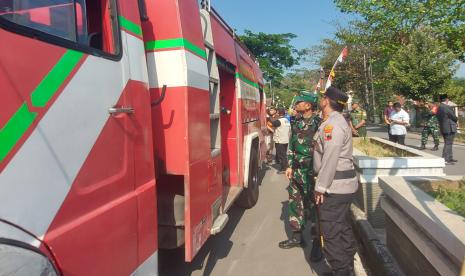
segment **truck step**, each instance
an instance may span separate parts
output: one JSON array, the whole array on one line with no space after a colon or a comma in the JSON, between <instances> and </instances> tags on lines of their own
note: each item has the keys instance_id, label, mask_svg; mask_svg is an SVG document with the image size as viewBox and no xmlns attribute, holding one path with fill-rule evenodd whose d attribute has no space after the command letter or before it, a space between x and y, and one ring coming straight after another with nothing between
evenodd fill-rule
<instances>
[{"instance_id":1,"label":"truck step","mask_svg":"<svg viewBox=\"0 0 465 276\"><path fill-rule=\"evenodd\" d=\"M222 231L226 225L229 219L229 216L226 214L220 214L215 220L212 227L211 231L211 235L214 235Z\"/></svg>"}]
</instances>

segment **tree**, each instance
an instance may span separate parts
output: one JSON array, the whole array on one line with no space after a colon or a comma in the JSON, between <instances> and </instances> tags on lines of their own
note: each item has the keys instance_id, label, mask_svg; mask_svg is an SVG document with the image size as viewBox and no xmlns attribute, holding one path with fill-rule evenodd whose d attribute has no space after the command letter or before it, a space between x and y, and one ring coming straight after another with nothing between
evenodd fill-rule
<instances>
[{"instance_id":1,"label":"tree","mask_svg":"<svg viewBox=\"0 0 465 276\"><path fill-rule=\"evenodd\" d=\"M403 0L399 1L385 0L333 0L342 12L359 14L370 29L371 34L384 37L385 50L391 52L395 52L397 48L408 43L411 32L419 28L428 26L435 35L446 42L447 47L463 60L465 59L465 0Z\"/></svg>"},{"instance_id":2,"label":"tree","mask_svg":"<svg viewBox=\"0 0 465 276\"><path fill-rule=\"evenodd\" d=\"M465 78L455 78L450 81L446 87L443 92L445 92L453 102L460 106L465 106Z\"/></svg>"},{"instance_id":3,"label":"tree","mask_svg":"<svg viewBox=\"0 0 465 276\"><path fill-rule=\"evenodd\" d=\"M254 33L249 30L245 30L243 35L239 36L241 40L255 56L258 60L261 68L264 74L264 78L268 81L271 81L278 84L283 78L285 70L299 64L299 61L301 54L295 47L291 45L291 40L297 37L293 33L273 34L267 34L262 32Z\"/></svg>"},{"instance_id":4,"label":"tree","mask_svg":"<svg viewBox=\"0 0 465 276\"><path fill-rule=\"evenodd\" d=\"M400 47L398 52L393 57L389 63L388 70L390 77L390 83L393 89L409 99L426 99L437 96L446 86L451 79L457 69L455 65L456 57L448 48L444 43L432 35L429 29L423 29L413 32L409 39L410 43Z\"/></svg>"}]
</instances>

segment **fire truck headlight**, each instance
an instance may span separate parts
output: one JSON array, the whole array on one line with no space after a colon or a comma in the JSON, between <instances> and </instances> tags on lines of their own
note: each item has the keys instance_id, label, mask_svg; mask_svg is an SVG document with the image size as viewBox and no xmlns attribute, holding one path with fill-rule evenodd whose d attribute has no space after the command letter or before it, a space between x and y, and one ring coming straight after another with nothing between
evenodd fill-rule
<instances>
[{"instance_id":1,"label":"fire truck headlight","mask_svg":"<svg viewBox=\"0 0 465 276\"><path fill-rule=\"evenodd\" d=\"M50 262L48 258L36 248L24 243L0 238L0 275L13 275L17 276L28 275L53 276L57 276L58 274L55 269L54 265Z\"/></svg>"}]
</instances>

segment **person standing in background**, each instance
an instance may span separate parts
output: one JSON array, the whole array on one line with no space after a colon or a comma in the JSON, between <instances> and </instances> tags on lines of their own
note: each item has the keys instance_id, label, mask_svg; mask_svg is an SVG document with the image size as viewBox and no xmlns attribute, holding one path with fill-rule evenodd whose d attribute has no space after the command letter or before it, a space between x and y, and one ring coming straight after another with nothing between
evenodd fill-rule
<instances>
[{"instance_id":1,"label":"person standing in background","mask_svg":"<svg viewBox=\"0 0 465 276\"><path fill-rule=\"evenodd\" d=\"M384 110L384 121L387 126L388 133L389 139L390 140L391 140L390 127L390 123L389 121L390 115L394 110L393 106L393 102L391 101L389 101L388 104Z\"/></svg>"},{"instance_id":2,"label":"person standing in background","mask_svg":"<svg viewBox=\"0 0 465 276\"><path fill-rule=\"evenodd\" d=\"M433 138L435 144L431 151L437 151L439 148L439 124L437 116L438 108L434 103L430 102L425 102L425 106L426 110L424 111L422 121L424 125L421 136L421 150L425 150L428 139L429 134L431 134Z\"/></svg>"},{"instance_id":3,"label":"person standing in background","mask_svg":"<svg viewBox=\"0 0 465 276\"><path fill-rule=\"evenodd\" d=\"M267 112L267 120L268 138L267 140L269 141L268 148L266 154L267 163L269 164L272 163L273 159L273 152L275 143L274 140L274 131L272 123L276 120L278 116L276 108L270 106Z\"/></svg>"},{"instance_id":4,"label":"person standing in background","mask_svg":"<svg viewBox=\"0 0 465 276\"><path fill-rule=\"evenodd\" d=\"M458 119L452 107L448 105L449 100L447 95L441 95L440 97L441 103L438 110L437 116L439 121L440 131L444 139L444 147L442 155L443 159L444 158L447 165L453 165L458 160L453 159L453 145L455 136L457 132L457 123Z\"/></svg>"},{"instance_id":5,"label":"person standing in background","mask_svg":"<svg viewBox=\"0 0 465 276\"><path fill-rule=\"evenodd\" d=\"M407 132L407 128L405 128L409 125L410 119L409 114L404 110L399 102L396 102L393 106L395 111L392 111L389 118L390 126L390 135L391 133L390 141L403 145L405 145L405 139Z\"/></svg>"},{"instance_id":6,"label":"person standing in background","mask_svg":"<svg viewBox=\"0 0 465 276\"><path fill-rule=\"evenodd\" d=\"M355 97L352 101L352 109L350 112L350 124L352 131L353 136L356 137L366 137L367 133L366 127L366 123L367 115L365 110L360 107L358 98L357 100Z\"/></svg>"},{"instance_id":7,"label":"person standing in background","mask_svg":"<svg viewBox=\"0 0 465 276\"><path fill-rule=\"evenodd\" d=\"M274 129L274 139L276 151L276 160L279 167L278 173L284 173L287 168L287 151L289 140L290 135L291 127L290 123L288 119L284 117L285 115L285 111L282 107L278 111L278 119L272 122L272 125Z\"/></svg>"}]
</instances>

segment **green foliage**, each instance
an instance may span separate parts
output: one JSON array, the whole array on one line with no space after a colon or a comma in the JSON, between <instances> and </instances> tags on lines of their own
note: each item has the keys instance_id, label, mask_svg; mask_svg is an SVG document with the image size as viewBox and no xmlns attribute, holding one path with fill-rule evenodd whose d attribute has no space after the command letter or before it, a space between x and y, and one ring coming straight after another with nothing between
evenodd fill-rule
<instances>
[{"instance_id":1,"label":"green foliage","mask_svg":"<svg viewBox=\"0 0 465 276\"><path fill-rule=\"evenodd\" d=\"M388 71L391 77L390 82L393 89L409 99L427 99L433 96L439 95L446 86L456 71L455 62L455 55L449 50L445 44L438 39L434 37L428 29L414 31L409 39L409 43L400 47L389 63Z\"/></svg>"},{"instance_id":2,"label":"green foliage","mask_svg":"<svg viewBox=\"0 0 465 276\"><path fill-rule=\"evenodd\" d=\"M462 183L460 189L456 190L451 189L443 186L440 186L437 191L430 193L434 198L445 205L452 210L456 212L461 216L465 217L465 188Z\"/></svg>"},{"instance_id":3,"label":"green foliage","mask_svg":"<svg viewBox=\"0 0 465 276\"><path fill-rule=\"evenodd\" d=\"M448 84L444 91L449 97L453 102L460 106L465 106L465 78L460 78L462 79L452 79Z\"/></svg>"},{"instance_id":4,"label":"green foliage","mask_svg":"<svg viewBox=\"0 0 465 276\"><path fill-rule=\"evenodd\" d=\"M276 105L283 107L289 107L292 100L295 95L302 90L306 90L313 91L317 82L319 78L319 73L317 70L301 69L297 69L290 72L285 75L280 83L272 83L273 87L272 87L276 100ZM265 87L265 91L270 98L271 94L269 90L269 86Z\"/></svg>"},{"instance_id":5,"label":"green foliage","mask_svg":"<svg viewBox=\"0 0 465 276\"><path fill-rule=\"evenodd\" d=\"M296 65L298 66L301 53L293 46L290 44L292 39L296 38L296 35L291 33L277 34L269 34L261 32L255 33L249 30L245 30L243 35L239 36L241 40L256 57L258 59L261 68L264 73L264 77L266 80L279 83L283 79L284 71Z\"/></svg>"},{"instance_id":6,"label":"green foliage","mask_svg":"<svg viewBox=\"0 0 465 276\"><path fill-rule=\"evenodd\" d=\"M358 14L364 19L372 34L390 39L383 39L385 51L394 51L399 46L408 43L409 35L412 31L425 26L431 27L431 32L446 43L448 48L463 60L465 57L465 0L401 0L397 1L387 0L333 0L342 12Z\"/></svg>"}]
</instances>

